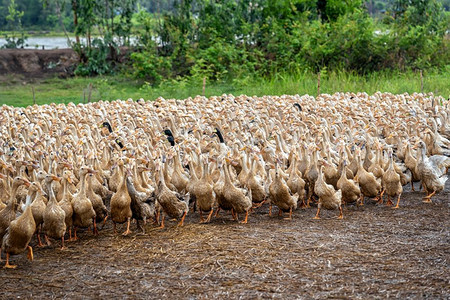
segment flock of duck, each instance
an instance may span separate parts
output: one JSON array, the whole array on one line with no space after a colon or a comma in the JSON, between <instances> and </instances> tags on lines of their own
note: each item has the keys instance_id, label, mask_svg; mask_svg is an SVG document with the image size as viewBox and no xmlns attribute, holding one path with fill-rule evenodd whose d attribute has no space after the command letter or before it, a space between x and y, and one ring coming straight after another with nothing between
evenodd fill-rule
<instances>
[{"instance_id":1,"label":"flock of duck","mask_svg":"<svg viewBox=\"0 0 450 300\"><path fill-rule=\"evenodd\" d=\"M339 210L339 218L343 218L343 204L364 205L365 197L398 209L404 185L419 182L425 193L424 202L431 202L431 197L444 189L450 162L450 101L429 94L396 95L385 93L337 93L315 97L306 95L253 97L225 95L208 98L200 97L177 100L159 98L152 102L130 100L81 104L30 106L26 108L0 106L0 233L1 249L6 255L6 268L15 268L9 263L10 256L27 251L29 260L33 260L33 251L29 243L35 233L37 246L44 246L41 234L48 245L51 239L59 239L64 250L66 235L70 241L77 239L77 228L91 228L94 235L98 234L98 222L104 225L109 217L114 225L126 223L125 235L130 233L130 222L135 219L139 229L145 230L141 224L151 220L164 228L165 216L178 220L181 227L188 212L199 213L200 222L206 223L219 214L219 210L230 211L234 220L247 223L249 213L268 203L270 216L273 204L278 207L280 216L287 212L289 220L297 207L306 208L317 202L315 219L319 219L321 208Z\"/></svg>"}]
</instances>

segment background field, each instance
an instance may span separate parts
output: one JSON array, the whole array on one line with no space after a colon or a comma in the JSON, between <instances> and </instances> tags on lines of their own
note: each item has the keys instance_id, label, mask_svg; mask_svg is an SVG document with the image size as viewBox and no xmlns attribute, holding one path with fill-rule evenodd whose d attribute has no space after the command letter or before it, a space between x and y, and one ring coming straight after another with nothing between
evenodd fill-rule
<instances>
[{"instance_id":1,"label":"background field","mask_svg":"<svg viewBox=\"0 0 450 300\"><path fill-rule=\"evenodd\" d=\"M0 84L0 104L19 106L33 105L33 99L32 86L35 90L36 104L54 103L80 103L87 102L89 90L89 84L92 84L91 101L125 99L131 98L135 100L142 98L146 100L152 100L158 97L182 99L202 94L202 81L185 80L179 81L167 81L156 87L146 84L139 80L135 80L122 76L103 76L91 78L79 77L67 79L32 79L16 76L5 77ZM342 72L334 72L321 76L321 93L350 92L366 92L370 94L377 92L406 93L421 92L420 76L419 72L395 73L375 73L365 77L354 74ZM206 96L226 94L269 95L294 94L304 94L317 95L317 75L308 73L294 75L278 75L271 79L240 81L208 82L205 91ZM432 92L446 98L450 97L450 72L442 73L431 73L425 72L423 76L423 92Z\"/></svg>"}]
</instances>

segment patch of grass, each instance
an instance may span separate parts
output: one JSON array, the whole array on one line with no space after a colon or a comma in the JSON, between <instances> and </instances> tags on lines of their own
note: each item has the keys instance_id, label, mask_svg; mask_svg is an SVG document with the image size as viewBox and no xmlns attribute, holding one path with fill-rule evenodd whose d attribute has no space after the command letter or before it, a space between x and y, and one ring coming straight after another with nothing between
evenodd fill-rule
<instances>
[{"instance_id":1,"label":"patch of grass","mask_svg":"<svg viewBox=\"0 0 450 300\"><path fill-rule=\"evenodd\" d=\"M153 100L157 97L183 99L202 94L202 80L187 79L167 80L158 87L153 87L147 83L122 76L105 76L92 78L76 77L68 79L48 79L32 83L27 83L14 77L8 77L0 83L0 105L27 106L33 104L32 87L35 88L36 104L57 103L67 103L72 102L76 104L86 102L88 98L89 86L92 84L91 101L120 99L125 100L129 98L135 99ZM322 72L321 77L321 93L332 94L336 92L365 92L372 94L378 91L396 93L406 93L421 92L420 73L411 71L403 73L375 73L365 76L343 72ZM271 78L250 78L236 79L230 82L209 82L206 86L206 96L226 94L266 95L301 94L317 95L317 74L305 73L294 74L278 74ZM448 98L450 94L450 86L447 81L450 76L450 68L446 67L442 72L423 72L423 79L424 92L430 92Z\"/></svg>"}]
</instances>

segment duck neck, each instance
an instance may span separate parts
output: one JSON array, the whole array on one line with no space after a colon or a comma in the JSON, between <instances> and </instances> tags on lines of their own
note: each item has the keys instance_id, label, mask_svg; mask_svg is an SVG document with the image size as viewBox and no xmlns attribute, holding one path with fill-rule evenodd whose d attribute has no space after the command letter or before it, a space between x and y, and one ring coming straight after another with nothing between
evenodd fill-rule
<instances>
[{"instance_id":1,"label":"duck neck","mask_svg":"<svg viewBox=\"0 0 450 300\"><path fill-rule=\"evenodd\" d=\"M13 182L12 188L11 190L10 199L7 205L15 210L16 208L17 199L16 198L17 191L20 185L21 184L15 183Z\"/></svg>"},{"instance_id":2,"label":"duck neck","mask_svg":"<svg viewBox=\"0 0 450 300\"><path fill-rule=\"evenodd\" d=\"M229 171L229 166L227 162L226 161L223 168L224 170L224 182L227 184L232 184L231 181Z\"/></svg>"},{"instance_id":3,"label":"duck neck","mask_svg":"<svg viewBox=\"0 0 450 300\"><path fill-rule=\"evenodd\" d=\"M162 163L160 165L159 175L159 179L161 183L162 186L167 188L165 181L163 170L163 169L165 165L166 164ZM195 172L194 173L195 175Z\"/></svg>"},{"instance_id":4,"label":"duck neck","mask_svg":"<svg viewBox=\"0 0 450 300\"><path fill-rule=\"evenodd\" d=\"M29 206L31 205L32 201L32 199L34 199L36 195L36 191L33 190L33 191L30 189L27 194L26 197L25 205L25 209Z\"/></svg>"},{"instance_id":5,"label":"duck neck","mask_svg":"<svg viewBox=\"0 0 450 300\"><path fill-rule=\"evenodd\" d=\"M198 180L198 179L195 169L194 165L192 161L193 160L189 161L189 167L191 174L191 178L192 176L194 180Z\"/></svg>"},{"instance_id":6,"label":"duck neck","mask_svg":"<svg viewBox=\"0 0 450 300\"><path fill-rule=\"evenodd\" d=\"M119 188L120 191L124 192L128 192L127 187L126 180L127 182L127 172L123 172L123 175L121 184Z\"/></svg>"},{"instance_id":7,"label":"duck neck","mask_svg":"<svg viewBox=\"0 0 450 300\"><path fill-rule=\"evenodd\" d=\"M85 174L83 174L80 179L81 181L80 194L84 197L86 197L86 179L87 173Z\"/></svg>"},{"instance_id":8,"label":"duck neck","mask_svg":"<svg viewBox=\"0 0 450 300\"><path fill-rule=\"evenodd\" d=\"M49 202L47 203L51 204L55 204L57 202L56 199L52 186L52 181L50 181L47 185L48 190L49 194Z\"/></svg>"},{"instance_id":9,"label":"duck neck","mask_svg":"<svg viewBox=\"0 0 450 300\"><path fill-rule=\"evenodd\" d=\"M65 199L67 196L69 192L68 185L69 183L67 179L65 177L62 184L63 186L63 195L62 199Z\"/></svg>"},{"instance_id":10,"label":"duck neck","mask_svg":"<svg viewBox=\"0 0 450 300\"><path fill-rule=\"evenodd\" d=\"M341 172L341 174L340 179L345 180L347 179L346 172L346 166L344 162L342 165Z\"/></svg>"}]
</instances>

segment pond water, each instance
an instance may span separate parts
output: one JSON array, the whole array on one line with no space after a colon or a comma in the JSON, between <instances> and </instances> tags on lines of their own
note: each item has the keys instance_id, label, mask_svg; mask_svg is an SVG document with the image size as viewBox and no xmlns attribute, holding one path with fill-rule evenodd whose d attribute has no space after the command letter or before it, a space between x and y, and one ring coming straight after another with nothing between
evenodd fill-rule
<instances>
[{"instance_id":1,"label":"pond water","mask_svg":"<svg viewBox=\"0 0 450 300\"><path fill-rule=\"evenodd\" d=\"M60 49L69 48L66 37L62 36L63 37L28 37L26 41L27 46L23 47L29 49L42 49L43 46L45 50L52 49ZM0 40L0 48L7 43L3 36ZM131 43L134 43L136 40L135 36L130 38ZM71 41L75 41L75 37L70 37ZM84 43L85 39L81 38L81 42Z\"/></svg>"},{"instance_id":2,"label":"pond water","mask_svg":"<svg viewBox=\"0 0 450 300\"><path fill-rule=\"evenodd\" d=\"M67 42L67 38L65 37L29 37L26 41L27 46L23 48L30 49L42 49L43 46L44 48L45 49L58 49L69 48ZM6 40L4 38L0 38L0 47L1 47L6 44ZM71 38L72 41L75 38Z\"/></svg>"}]
</instances>

